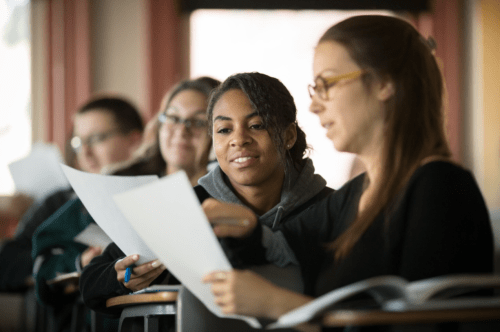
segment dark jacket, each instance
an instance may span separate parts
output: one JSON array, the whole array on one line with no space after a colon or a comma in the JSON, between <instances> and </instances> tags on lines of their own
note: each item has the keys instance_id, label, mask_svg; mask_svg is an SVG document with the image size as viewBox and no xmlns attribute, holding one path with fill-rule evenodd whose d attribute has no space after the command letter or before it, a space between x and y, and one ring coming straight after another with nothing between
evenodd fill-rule
<instances>
[{"instance_id":1,"label":"dark jacket","mask_svg":"<svg viewBox=\"0 0 500 332\"><path fill-rule=\"evenodd\" d=\"M65 189L53 193L40 203L29 209L20 222L13 239L5 242L0 251L0 291L22 291L26 289L30 283L25 282L31 277L33 268L33 261L31 256L32 248L32 238L35 231L39 226L75 195L73 189Z\"/></svg>"},{"instance_id":2,"label":"dark jacket","mask_svg":"<svg viewBox=\"0 0 500 332\"><path fill-rule=\"evenodd\" d=\"M315 297L323 295L335 289L372 277L386 275L396 275L412 281L450 274L467 273L492 273L493 237L487 209L479 189L471 173L451 163L436 161L422 166L416 170L403 190L394 198L392 209L378 215L345 258L334 261L334 251L325 249L346 230L355 218L363 188L365 173L347 183L340 189L293 220L289 220L271 235L284 237L300 263L305 284L305 293ZM258 252L263 249L262 240L268 232L264 227L257 227L252 235L243 241L247 249L241 253ZM248 263L257 264L266 262L265 255L248 255L241 258Z\"/></svg>"}]
</instances>

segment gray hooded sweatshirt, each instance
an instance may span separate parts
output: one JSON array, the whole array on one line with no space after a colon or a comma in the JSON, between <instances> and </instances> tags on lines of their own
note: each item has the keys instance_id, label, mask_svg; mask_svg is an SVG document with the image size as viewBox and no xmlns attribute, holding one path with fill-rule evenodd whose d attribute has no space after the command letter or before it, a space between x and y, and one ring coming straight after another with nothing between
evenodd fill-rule
<instances>
[{"instance_id":1,"label":"gray hooded sweatshirt","mask_svg":"<svg viewBox=\"0 0 500 332\"><path fill-rule=\"evenodd\" d=\"M264 226L263 237L263 245L272 256L268 257L266 255L267 260L279 266L285 266L291 263L298 264L295 256L289 248L283 235L279 232L273 234L272 229L274 229L298 208L312 199L323 191L326 186L326 182L323 177L314 173L314 167L311 159L307 158L304 167L299 171L292 167L287 167L292 171L286 172L280 201L278 204L261 216L257 215L259 222ZM221 169L220 166L216 166L212 171L200 179L198 182L213 198L226 202L244 205L234 193L226 176Z\"/></svg>"}]
</instances>

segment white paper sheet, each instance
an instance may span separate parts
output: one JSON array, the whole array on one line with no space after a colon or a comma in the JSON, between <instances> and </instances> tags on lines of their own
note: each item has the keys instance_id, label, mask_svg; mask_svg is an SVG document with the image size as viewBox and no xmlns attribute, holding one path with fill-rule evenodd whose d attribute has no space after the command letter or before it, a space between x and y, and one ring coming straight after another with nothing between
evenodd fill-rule
<instances>
[{"instance_id":1,"label":"white paper sheet","mask_svg":"<svg viewBox=\"0 0 500 332\"><path fill-rule=\"evenodd\" d=\"M157 180L159 176L115 176L95 174L79 171L62 164L62 168L71 185L94 220L127 256L134 254L139 254L141 259L135 264L141 264L156 259L155 255L142 239L138 235L118 208L112 198L114 194L124 192L131 189ZM141 219L144 223L148 219Z\"/></svg>"},{"instance_id":2,"label":"white paper sheet","mask_svg":"<svg viewBox=\"0 0 500 332\"><path fill-rule=\"evenodd\" d=\"M68 188L69 184L61 169L60 165L62 158L58 146L41 143L36 143L33 146L29 155L8 165L11 174L17 191L27 194L38 200L42 199L47 195L57 190L61 189Z\"/></svg>"},{"instance_id":3,"label":"white paper sheet","mask_svg":"<svg viewBox=\"0 0 500 332\"><path fill-rule=\"evenodd\" d=\"M209 285L201 282L202 277L206 274L217 270L230 270L231 266L218 242L193 190L185 173L181 171L152 183L114 196L115 202L133 227L166 267L212 312L217 316L243 319L252 326L261 327L256 318L224 315L215 303Z\"/></svg>"},{"instance_id":4,"label":"white paper sheet","mask_svg":"<svg viewBox=\"0 0 500 332\"><path fill-rule=\"evenodd\" d=\"M73 240L80 243L87 245L87 246L98 247L102 248L104 250L112 241L107 234L103 231L101 227L94 223L90 223L85 229L76 236Z\"/></svg>"}]
</instances>

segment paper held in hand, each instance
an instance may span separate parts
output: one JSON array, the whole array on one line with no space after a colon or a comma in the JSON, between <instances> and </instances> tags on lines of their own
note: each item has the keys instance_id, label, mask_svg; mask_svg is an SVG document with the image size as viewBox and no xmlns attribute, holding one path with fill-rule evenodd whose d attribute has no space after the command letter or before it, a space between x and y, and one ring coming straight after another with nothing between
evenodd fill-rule
<instances>
[{"instance_id":1,"label":"paper held in hand","mask_svg":"<svg viewBox=\"0 0 500 332\"><path fill-rule=\"evenodd\" d=\"M216 304L208 284L203 284L201 280L204 275L217 270L228 270L232 268L223 251L205 215L186 175L182 170L159 180L123 193L114 195L114 200L125 217L142 239L148 245L158 258L176 278L196 296L211 312L220 317L237 318L244 320L253 327L260 327L259 322L254 318L230 315L224 315Z\"/></svg>"},{"instance_id":2,"label":"paper held in hand","mask_svg":"<svg viewBox=\"0 0 500 332\"><path fill-rule=\"evenodd\" d=\"M114 194L120 193L139 186L158 180L158 176L114 176L88 173L80 171L61 164L62 169L73 188L87 210L95 221L102 229L116 244L127 256L139 253L140 257L138 264L142 264L156 259L156 257L146 244L137 234L118 208L112 198Z\"/></svg>"}]
</instances>

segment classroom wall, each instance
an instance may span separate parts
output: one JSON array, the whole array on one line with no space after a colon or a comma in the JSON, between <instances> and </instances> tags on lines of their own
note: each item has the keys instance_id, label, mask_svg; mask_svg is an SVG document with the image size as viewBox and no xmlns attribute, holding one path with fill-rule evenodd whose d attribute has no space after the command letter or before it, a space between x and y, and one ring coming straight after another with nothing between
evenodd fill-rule
<instances>
[{"instance_id":1,"label":"classroom wall","mask_svg":"<svg viewBox=\"0 0 500 332\"><path fill-rule=\"evenodd\" d=\"M66 139L71 134L73 114L79 106L95 94L108 93L115 93L126 96L139 107L146 121L155 114L165 91L180 79L186 77L188 63L187 50L183 49L182 41L188 40L188 29L179 34L183 21L175 1L141 0L40 0L32 3L31 10L33 43L32 54L33 141L55 142L62 151Z\"/></svg>"},{"instance_id":2,"label":"classroom wall","mask_svg":"<svg viewBox=\"0 0 500 332\"><path fill-rule=\"evenodd\" d=\"M91 67L92 87L92 93L111 92L118 93L130 98L142 111L146 108L146 80L144 66L146 62L146 47L144 39L146 26L145 18L146 2L139 0L126 0L122 1L108 0L90 0L91 52L92 63Z\"/></svg>"}]
</instances>

